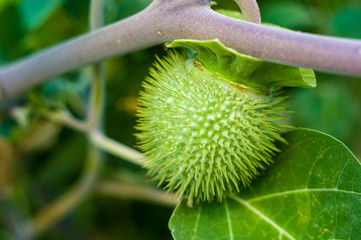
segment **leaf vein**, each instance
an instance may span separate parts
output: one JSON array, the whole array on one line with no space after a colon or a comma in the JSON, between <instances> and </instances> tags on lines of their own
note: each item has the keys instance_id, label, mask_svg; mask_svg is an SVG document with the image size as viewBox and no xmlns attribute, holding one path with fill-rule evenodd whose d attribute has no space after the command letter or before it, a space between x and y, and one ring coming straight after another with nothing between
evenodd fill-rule
<instances>
[{"instance_id":1,"label":"leaf vein","mask_svg":"<svg viewBox=\"0 0 361 240\"><path fill-rule=\"evenodd\" d=\"M233 234L231 221L229 208L228 204L227 199L225 201L225 205L224 203L226 212L228 227L230 236L230 240L233 240L234 239Z\"/></svg>"},{"instance_id":2,"label":"leaf vein","mask_svg":"<svg viewBox=\"0 0 361 240\"><path fill-rule=\"evenodd\" d=\"M311 177L312 173L313 170L315 166L319 159L320 161L321 157L322 156L330 149L336 146L331 146L325 149L319 154L318 154L317 158L313 161L312 165L308 173L308 176L306 181L305 188L307 188L309 183L309 178Z\"/></svg>"},{"instance_id":3,"label":"leaf vein","mask_svg":"<svg viewBox=\"0 0 361 240\"><path fill-rule=\"evenodd\" d=\"M338 188L330 189L316 189L318 188L313 189L309 189L305 188L307 189L298 189L286 191L275 193L268 194L264 195L248 200L249 204L251 202L258 201L270 198L283 196L285 195L301 193L310 192L337 192L351 194L361 195L361 193L352 191L337 189Z\"/></svg>"},{"instance_id":4,"label":"leaf vein","mask_svg":"<svg viewBox=\"0 0 361 240\"><path fill-rule=\"evenodd\" d=\"M196 220L193 234L193 238L191 239L195 240L196 238L197 230L200 218L202 206L201 205L198 207L198 211Z\"/></svg>"},{"instance_id":5,"label":"leaf vein","mask_svg":"<svg viewBox=\"0 0 361 240\"><path fill-rule=\"evenodd\" d=\"M339 183L342 176L343 172L348 164L350 163L350 160L348 160L344 165L339 174L338 177L336 185L336 188L338 188Z\"/></svg>"},{"instance_id":6,"label":"leaf vein","mask_svg":"<svg viewBox=\"0 0 361 240\"><path fill-rule=\"evenodd\" d=\"M252 206L249 202L245 201L242 199L235 196L231 196L231 198L249 209L257 215L262 219L271 225L278 230L281 234L281 236L284 235L288 237L289 239L296 240L295 238L286 231L283 229L276 223L261 212L256 208Z\"/></svg>"}]
</instances>

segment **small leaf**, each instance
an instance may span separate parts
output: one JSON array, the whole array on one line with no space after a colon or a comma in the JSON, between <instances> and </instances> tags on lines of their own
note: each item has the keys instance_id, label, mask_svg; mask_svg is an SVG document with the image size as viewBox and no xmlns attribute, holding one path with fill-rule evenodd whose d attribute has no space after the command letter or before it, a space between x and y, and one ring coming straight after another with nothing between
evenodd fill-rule
<instances>
[{"instance_id":1,"label":"small leaf","mask_svg":"<svg viewBox=\"0 0 361 240\"><path fill-rule=\"evenodd\" d=\"M316 87L316 82L314 72L309 69L293 67L264 61L247 55L241 54L232 49L225 46L217 39L204 41L190 40L176 40L166 45L167 48L182 47L186 47L194 51L194 57L200 67L205 69L211 73L226 80L261 93L267 94L270 88L275 86L286 87Z\"/></svg>"},{"instance_id":2,"label":"small leaf","mask_svg":"<svg viewBox=\"0 0 361 240\"><path fill-rule=\"evenodd\" d=\"M358 239L361 235L361 164L348 149L339 141L325 134L312 130L298 129L284 135L289 145L282 144L281 149L282 151L275 160L275 164L268 169L249 189L245 189L241 194L230 197L222 203L202 204L189 208L184 201L177 206L170 220L170 228L175 239L179 240L186 239L284 239Z\"/></svg>"}]
</instances>

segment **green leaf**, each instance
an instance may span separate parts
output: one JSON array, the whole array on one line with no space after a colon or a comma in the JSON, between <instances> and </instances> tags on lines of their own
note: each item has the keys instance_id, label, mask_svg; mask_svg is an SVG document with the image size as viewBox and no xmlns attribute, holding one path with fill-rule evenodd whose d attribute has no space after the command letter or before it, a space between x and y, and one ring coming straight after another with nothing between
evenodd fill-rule
<instances>
[{"instance_id":1,"label":"green leaf","mask_svg":"<svg viewBox=\"0 0 361 240\"><path fill-rule=\"evenodd\" d=\"M247 55L241 54L230 48L223 45L219 40L215 39L216 40L199 41L195 40L176 40L166 45L167 48L186 47L194 51L194 57L199 67L204 69L217 76L243 87L249 88L255 91L267 94L270 88L275 86L286 87L316 87L316 82L314 72L309 69L293 67L264 61Z\"/></svg>"},{"instance_id":2,"label":"green leaf","mask_svg":"<svg viewBox=\"0 0 361 240\"><path fill-rule=\"evenodd\" d=\"M179 204L172 215L169 226L175 239L179 240L186 239L274 239L359 239L361 232L360 222L361 216L361 166L359 162L344 144L326 134L311 130L298 129L284 135L289 145L281 144L282 151L275 160L275 164L270 167L249 189L245 189L241 194L230 197L222 203L201 204L193 207L188 207L184 201Z\"/></svg>"}]
</instances>

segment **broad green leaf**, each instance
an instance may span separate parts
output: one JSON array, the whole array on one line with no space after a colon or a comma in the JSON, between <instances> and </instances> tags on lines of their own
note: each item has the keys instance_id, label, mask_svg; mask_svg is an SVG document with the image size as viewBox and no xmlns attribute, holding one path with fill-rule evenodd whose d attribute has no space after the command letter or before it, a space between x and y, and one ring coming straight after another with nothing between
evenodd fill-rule
<instances>
[{"instance_id":1,"label":"broad green leaf","mask_svg":"<svg viewBox=\"0 0 361 240\"><path fill-rule=\"evenodd\" d=\"M280 146L282 151L275 160L275 162L249 189L245 189L242 193L228 198L222 203L202 204L189 208L184 201L179 204L172 215L169 226L175 239L179 240L186 239L246 239L338 239L360 239L361 233L361 164L348 149L339 141L325 134L313 130L299 129L283 135L289 144Z\"/></svg>"},{"instance_id":2,"label":"broad green leaf","mask_svg":"<svg viewBox=\"0 0 361 240\"><path fill-rule=\"evenodd\" d=\"M264 61L247 55L241 54L230 48L223 45L219 40L215 39L215 40L200 41L194 40L176 40L166 45L168 48L181 47L186 47L194 51L195 51L194 57L200 68L204 68L211 73L226 80L241 86L263 93L268 93L269 89L275 86L286 87L315 87L316 83L315 76L312 70L308 69L288 66Z\"/></svg>"}]
</instances>

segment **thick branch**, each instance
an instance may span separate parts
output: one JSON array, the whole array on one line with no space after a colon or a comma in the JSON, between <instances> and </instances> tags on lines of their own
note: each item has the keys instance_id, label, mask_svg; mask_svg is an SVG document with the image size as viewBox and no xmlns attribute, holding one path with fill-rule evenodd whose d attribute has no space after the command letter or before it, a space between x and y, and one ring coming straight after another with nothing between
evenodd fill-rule
<instances>
[{"instance_id":1,"label":"thick branch","mask_svg":"<svg viewBox=\"0 0 361 240\"><path fill-rule=\"evenodd\" d=\"M24 59L1 69L0 70L0 87L2 91L1 97L5 98L12 97L51 78L78 68L84 65L98 61L116 55L127 53L154 45L169 40L169 36L161 36L158 34L160 18L157 8L151 7L129 18L66 42Z\"/></svg>"},{"instance_id":2,"label":"thick branch","mask_svg":"<svg viewBox=\"0 0 361 240\"><path fill-rule=\"evenodd\" d=\"M99 61L112 56L123 54L167 41L184 38L191 39L207 40L217 38L221 40L224 44L242 53L270 61L291 65L312 68L318 70L349 75L361 76L361 41L307 34L251 23L230 18L214 12L210 9L208 0L155 0L147 9L127 19L72 40L13 64L0 70L0 85L3 89L3 95L11 97L53 77L78 68L86 64Z\"/></svg>"},{"instance_id":3,"label":"thick branch","mask_svg":"<svg viewBox=\"0 0 361 240\"><path fill-rule=\"evenodd\" d=\"M361 76L361 41L341 38L323 36L312 34L303 33L236 20L203 8L198 11L192 9L183 12L181 17L188 20L183 26L187 38L207 40L217 38L223 43L239 52L270 61L290 65L310 68L323 71L348 75Z\"/></svg>"}]
</instances>

